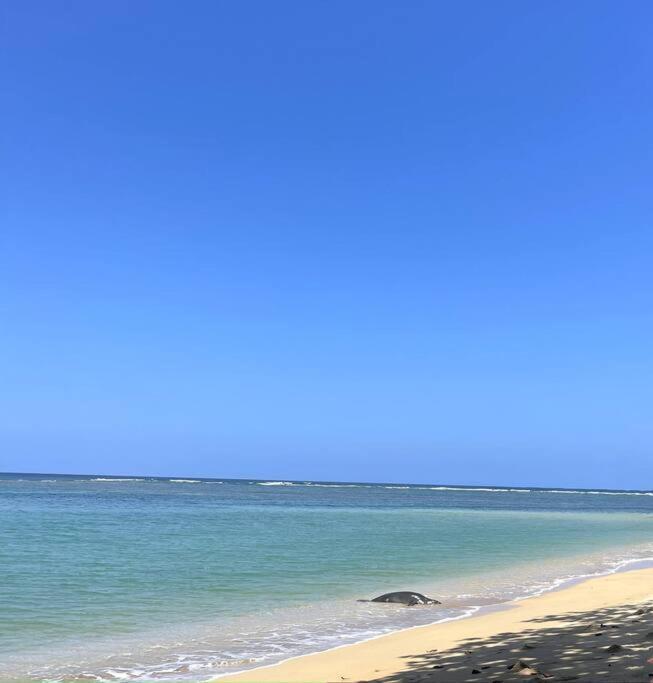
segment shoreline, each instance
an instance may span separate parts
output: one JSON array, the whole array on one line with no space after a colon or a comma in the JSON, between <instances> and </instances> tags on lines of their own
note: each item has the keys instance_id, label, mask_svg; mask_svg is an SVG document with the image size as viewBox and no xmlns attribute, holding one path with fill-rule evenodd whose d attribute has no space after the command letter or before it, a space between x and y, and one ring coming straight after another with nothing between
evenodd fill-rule
<instances>
[{"instance_id":1,"label":"shoreline","mask_svg":"<svg viewBox=\"0 0 653 683\"><path fill-rule=\"evenodd\" d=\"M481 631L486 638L506 633L506 628L513 628L515 637L545 637L541 628L525 628L526 620L534 615L545 624L555 621L579 622L579 610L584 610L589 614L606 610L619 613L619 618L632 616L621 612L635 611L640 603L653 602L653 559L625 560L609 572L572 577L534 593L508 602L469 608L464 614L371 637L352 644L345 644L314 653L294 656L278 662L240 671L212 676L211 681L247 683L320 683L329 681L382 680L420 680L419 675L433 681L465 680L466 668L457 666L458 672L449 671L446 679L432 669L445 667L436 663L428 670L416 673L416 666L405 663L410 659L423 660L431 658L437 644L440 651L451 650L451 657L461 656L453 650L469 639L477 639L473 631ZM469 679L484 681L485 665ZM609 661L609 674L617 673L616 661ZM501 680L509 680L513 672L503 669ZM606 657L594 656L597 662L603 661ZM640 680L636 677L611 680ZM653 616L649 627L653 630ZM653 675L653 664L648 665ZM640 664L647 663L645 656ZM653 639L653 631L647 634ZM620 675L631 675L622 671Z\"/></svg>"}]
</instances>

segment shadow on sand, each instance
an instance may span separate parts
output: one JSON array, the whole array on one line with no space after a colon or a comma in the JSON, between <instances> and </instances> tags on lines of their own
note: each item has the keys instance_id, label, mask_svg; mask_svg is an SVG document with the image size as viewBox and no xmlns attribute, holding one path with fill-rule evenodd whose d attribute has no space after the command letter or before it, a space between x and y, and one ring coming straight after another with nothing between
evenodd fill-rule
<instances>
[{"instance_id":1,"label":"shadow on sand","mask_svg":"<svg viewBox=\"0 0 653 683\"><path fill-rule=\"evenodd\" d=\"M653 604L648 603L584 612L572 612L529 620L534 625L519 632L503 632L489 638L471 638L464 641L455 649L441 651L433 650L425 654L407 656L405 670L397 674L373 679L374 683L403 683L423 681L449 683L507 683L511 681L611 681L622 683L653 681L653 664L646 661L653 657Z\"/></svg>"}]
</instances>

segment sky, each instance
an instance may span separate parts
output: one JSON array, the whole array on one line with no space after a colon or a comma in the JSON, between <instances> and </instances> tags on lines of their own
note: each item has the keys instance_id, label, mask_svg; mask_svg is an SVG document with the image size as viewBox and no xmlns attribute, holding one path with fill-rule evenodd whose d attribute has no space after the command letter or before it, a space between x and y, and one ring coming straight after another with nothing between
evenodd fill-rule
<instances>
[{"instance_id":1,"label":"sky","mask_svg":"<svg viewBox=\"0 0 653 683\"><path fill-rule=\"evenodd\" d=\"M653 488L653 148L653 5L647 2L400 1L110 1L106 2L9 0L3 5L2 214L0 250L0 471L168 475L432 483Z\"/></svg>"}]
</instances>

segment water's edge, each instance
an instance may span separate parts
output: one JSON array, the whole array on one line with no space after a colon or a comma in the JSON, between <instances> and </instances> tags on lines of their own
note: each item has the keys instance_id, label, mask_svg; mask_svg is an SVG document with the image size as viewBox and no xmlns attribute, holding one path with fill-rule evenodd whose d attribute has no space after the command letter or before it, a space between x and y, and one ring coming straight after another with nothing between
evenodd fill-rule
<instances>
[{"instance_id":1,"label":"water's edge","mask_svg":"<svg viewBox=\"0 0 653 683\"><path fill-rule=\"evenodd\" d=\"M0 631L0 680L203 681L357 643L407 629L464 618L588 578L641 566L653 560L653 492L306 482L57 476L0 475L0 554L5 560L0 592L4 626ZM401 606L356 603L393 590L417 590L443 601L437 607L407 609Z\"/></svg>"},{"instance_id":2,"label":"water's edge","mask_svg":"<svg viewBox=\"0 0 653 683\"><path fill-rule=\"evenodd\" d=\"M206 683L242 673L273 668L285 663L310 657L319 654L331 652L403 633L432 627L432 626L480 616L501 611L514 609L517 602L536 598L548 593L565 590L571 587L599 577L619 573L653 568L653 556L648 558L640 558L622 561L612 569L603 571L558 579L553 581L551 585L528 594L514 598L506 602L499 602L487 605L470 606L463 614L436 620L428 623L398 629L358 640L354 642L292 656L269 664L241 669L211 676L202 683Z\"/></svg>"}]
</instances>

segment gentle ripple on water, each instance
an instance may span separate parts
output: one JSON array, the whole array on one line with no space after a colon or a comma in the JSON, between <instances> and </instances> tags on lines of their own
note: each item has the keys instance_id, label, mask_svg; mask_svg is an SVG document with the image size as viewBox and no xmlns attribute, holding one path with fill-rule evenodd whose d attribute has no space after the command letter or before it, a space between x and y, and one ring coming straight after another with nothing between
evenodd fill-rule
<instances>
[{"instance_id":1,"label":"gentle ripple on water","mask_svg":"<svg viewBox=\"0 0 653 683\"><path fill-rule=\"evenodd\" d=\"M462 615L477 607L540 591L571 577L615 570L630 559L652 556L653 504L652 492L581 491L323 482L243 481L133 477L76 477L52 475L0 475L0 606L4 617L0 629L0 677L69 678L92 676L109 680L167 678L199 679L379 635L389 631ZM438 608L411 609L354 602L355 598L406 587L437 595L445 604Z\"/></svg>"}]
</instances>

